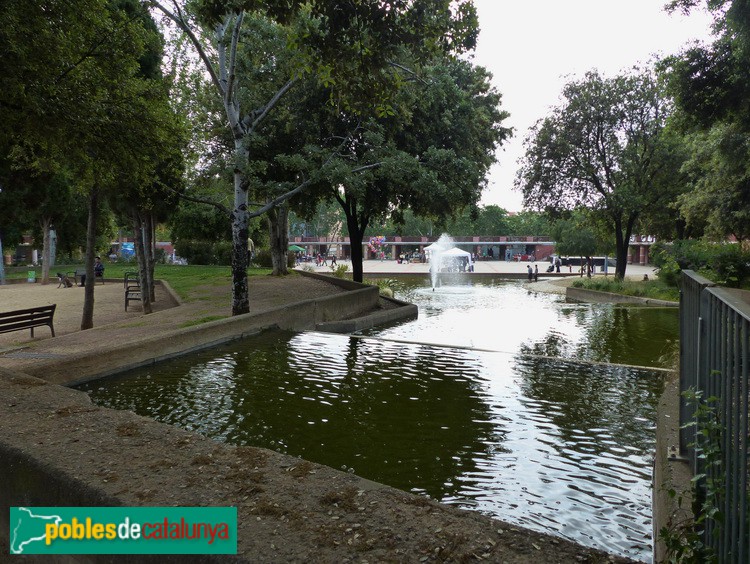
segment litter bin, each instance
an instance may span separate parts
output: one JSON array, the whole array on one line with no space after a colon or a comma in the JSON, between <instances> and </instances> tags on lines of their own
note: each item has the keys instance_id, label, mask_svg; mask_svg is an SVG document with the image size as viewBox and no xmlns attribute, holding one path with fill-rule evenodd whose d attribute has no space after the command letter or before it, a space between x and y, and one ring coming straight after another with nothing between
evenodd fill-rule
<instances>
[{"instance_id":1,"label":"litter bin","mask_svg":"<svg viewBox=\"0 0 750 564\"><path fill-rule=\"evenodd\" d=\"M28 270L28 275L27 279L29 283L35 283L36 281L36 272L33 270L29 271Z\"/></svg>"}]
</instances>

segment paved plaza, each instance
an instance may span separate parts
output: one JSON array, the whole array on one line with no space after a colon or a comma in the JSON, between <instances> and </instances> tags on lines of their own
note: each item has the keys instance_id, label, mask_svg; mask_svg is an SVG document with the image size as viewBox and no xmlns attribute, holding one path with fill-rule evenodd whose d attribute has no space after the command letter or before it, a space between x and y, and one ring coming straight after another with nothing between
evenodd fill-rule
<instances>
[{"instance_id":1,"label":"paved plaza","mask_svg":"<svg viewBox=\"0 0 750 564\"><path fill-rule=\"evenodd\" d=\"M545 272L550 265L550 261L525 262L490 260L481 260L474 263L474 272L488 274L512 274L518 276L526 275L528 265L539 267L539 279L555 277ZM400 264L395 260L365 260L363 264L364 274L381 275L416 274L426 274L430 272L430 263L413 262ZM654 277L656 269L652 265L628 264L626 271L626 278L642 279L644 274ZM313 263L302 263L298 268L312 267L316 272L331 272L330 260L327 266L316 267ZM569 267L563 266L560 274L570 275L578 272L578 266ZM337 264L347 264L351 272L351 265L349 261L339 260ZM608 270L609 275L614 275L614 267L610 266ZM596 275L604 274L598 266Z\"/></svg>"}]
</instances>

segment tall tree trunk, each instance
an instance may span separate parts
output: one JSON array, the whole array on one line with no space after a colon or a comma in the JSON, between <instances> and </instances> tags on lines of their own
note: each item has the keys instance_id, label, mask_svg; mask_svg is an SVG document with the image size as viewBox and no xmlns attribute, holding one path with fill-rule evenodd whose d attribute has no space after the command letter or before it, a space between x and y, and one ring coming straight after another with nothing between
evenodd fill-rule
<instances>
[{"instance_id":1,"label":"tall tree trunk","mask_svg":"<svg viewBox=\"0 0 750 564\"><path fill-rule=\"evenodd\" d=\"M4 285L5 283L5 272L4 259L4 255L2 251L2 238L0 234L0 285Z\"/></svg>"},{"instance_id":2,"label":"tall tree trunk","mask_svg":"<svg viewBox=\"0 0 750 564\"><path fill-rule=\"evenodd\" d=\"M98 185L92 187L89 197L88 208L88 218L86 242L85 265L86 278L84 292L84 300L81 326L81 330L84 330L93 328L94 296L94 286L95 282L94 265L96 234L96 225L98 217L99 199L99 190Z\"/></svg>"},{"instance_id":3,"label":"tall tree trunk","mask_svg":"<svg viewBox=\"0 0 750 564\"><path fill-rule=\"evenodd\" d=\"M273 270L272 274L276 276L281 276L289 274L287 263L289 241L288 234L288 216L289 208L288 201L272 209L267 213L270 241L270 246L272 265Z\"/></svg>"},{"instance_id":4,"label":"tall tree trunk","mask_svg":"<svg viewBox=\"0 0 750 564\"><path fill-rule=\"evenodd\" d=\"M625 276L627 264L628 250L633 227L638 216L631 213L624 227L621 218L615 218L616 252L616 257L615 278L619 280L623 280Z\"/></svg>"},{"instance_id":5,"label":"tall tree trunk","mask_svg":"<svg viewBox=\"0 0 750 564\"><path fill-rule=\"evenodd\" d=\"M147 253L144 243L143 231L144 223L141 218L138 210L133 210L131 214L134 236L134 245L141 289L141 301L144 314L148 314L152 313L151 298L148 286L148 280Z\"/></svg>"},{"instance_id":6,"label":"tall tree trunk","mask_svg":"<svg viewBox=\"0 0 750 564\"><path fill-rule=\"evenodd\" d=\"M155 302L155 284L154 280L155 258L155 230L152 211L142 213L144 227L143 230L145 262L148 285L148 289L151 303Z\"/></svg>"},{"instance_id":7,"label":"tall tree trunk","mask_svg":"<svg viewBox=\"0 0 750 564\"><path fill-rule=\"evenodd\" d=\"M248 195L243 183L243 178L241 170L235 168L234 175L234 208L231 213L232 239L232 315L241 315L249 312L249 297L247 271L249 258L248 253L248 240L249 236L248 219ZM235 137L235 150L237 155L244 154L247 159L247 151L242 148L242 140Z\"/></svg>"},{"instance_id":8,"label":"tall tree trunk","mask_svg":"<svg viewBox=\"0 0 750 564\"><path fill-rule=\"evenodd\" d=\"M353 274L353 281L362 283L363 279L363 248L362 243L366 224L360 227L356 213L350 213L349 210L345 210L347 223L347 228L350 240L351 250L351 258Z\"/></svg>"},{"instance_id":9,"label":"tall tree trunk","mask_svg":"<svg viewBox=\"0 0 750 564\"><path fill-rule=\"evenodd\" d=\"M335 198L343 208L345 214L348 234L350 239L353 280L361 283L363 280L363 256L362 241L369 222L369 216L365 213L360 217L357 212L357 200L345 192L343 197L336 193Z\"/></svg>"},{"instance_id":10,"label":"tall tree trunk","mask_svg":"<svg viewBox=\"0 0 750 564\"><path fill-rule=\"evenodd\" d=\"M51 219L48 217L43 217L41 227L43 235L42 264L42 269L41 284L44 285L49 284L50 275L49 277L51 262L51 242L50 231Z\"/></svg>"}]
</instances>

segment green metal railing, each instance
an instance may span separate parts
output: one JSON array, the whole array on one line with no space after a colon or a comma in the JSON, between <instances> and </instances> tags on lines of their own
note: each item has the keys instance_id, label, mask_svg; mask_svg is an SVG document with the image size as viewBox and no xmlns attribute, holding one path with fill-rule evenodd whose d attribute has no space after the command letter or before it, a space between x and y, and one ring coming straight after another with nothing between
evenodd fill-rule
<instances>
[{"instance_id":1,"label":"green metal railing","mask_svg":"<svg viewBox=\"0 0 750 564\"><path fill-rule=\"evenodd\" d=\"M693 389L712 418L713 433L702 433L701 423L694 420L699 410L698 405L681 400L680 420L681 426L680 451L690 459L694 475L706 477L697 482L698 503L705 501L707 494L716 513L705 520L703 541L721 562L746 564L750 559L750 523L748 519L748 476L750 469L748 462L750 383L748 370L750 362L750 292L714 287L712 283L690 271L684 271L681 286L680 337L680 387L682 392ZM711 492L705 491L709 483Z\"/></svg>"}]
</instances>

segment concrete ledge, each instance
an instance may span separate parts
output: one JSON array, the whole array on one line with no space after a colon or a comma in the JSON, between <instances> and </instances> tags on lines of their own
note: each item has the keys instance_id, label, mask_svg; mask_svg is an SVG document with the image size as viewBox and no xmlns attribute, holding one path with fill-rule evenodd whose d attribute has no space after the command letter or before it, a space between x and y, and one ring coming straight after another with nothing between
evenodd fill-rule
<instances>
[{"instance_id":1,"label":"concrete ledge","mask_svg":"<svg viewBox=\"0 0 750 564\"><path fill-rule=\"evenodd\" d=\"M692 524L693 517L691 508L692 500L692 473L688 461L679 457L679 405L680 401L679 384L679 376L674 372L666 384L665 390L660 398L657 417L656 441L652 490L654 560L656 564L669 561L665 543L660 538L660 531L664 529L676 533Z\"/></svg>"},{"instance_id":2,"label":"concrete ledge","mask_svg":"<svg viewBox=\"0 0 750 564\"><path fill-rule=\"evenodd\" d=\"M175 304L180 305L183 303L179 296L173 289L169 284L169 283L164 280L156 279L158 280L154 280L154 284L161 286L169 297ZM122 280L119 281L122 283Z\"/></svg>"},{"instance_id":3,"label":"concrete ledge","mask_svg":"<svg viewBox=\"0 0 750 564\"><path fill-rule=\"evenodd\" d=\"M353 319L321 323L317 325L316 330L335 333L351 333L368 329L376 326L410 319L414 319L418 317L418 306L395 299L381 296L380 299L389 303L394 307L379 310L371 314Z\"/></svg>"},{"instance_id":4,"label":"concrete ledge","mask_svg":"<svg viewBox=\"0 0 750 564\"><path fill-rule=\"evenodd\" d=\"M619 303L636 304L657 307L679 307L679 302L660 300L633 296L629 296L607 292L598 291L578 288L568 287L566 290L566 298L582 302L599 303Z\"/></svg>"},{"instance_id":5,"label":"concrete ledge","mask_svg":"<svg viewBox=\"0 0 750 564\"><path fill-rule=\"evenodd\" d=\"M364 288L372 288L372 286L344 278L340 278L332 275L318 273L300 269L295 271L306 277L324 281L328 283L349 291L354 290L360 290Z\"/></svg>"},{"instance_id":6,"label":"concrete ledge","mask_svg":"<svg viewBox=\"0 0 750 564\"><path fill-rule=\"evenodd\" d=\"M316 330L334 333L351 333L371 328L378 325L415 318L418 316L418 309L415 305L396 299L380 296L379 299L387 301L391 307L353 318L330 321L326 321L316 324ZM365 289L376 289L379 296L379 289L375 286L364 284L341 278L303 270L299 270L300 274L307 277L324 281L350 291L357 291Z\"/></svg>"},{"instance_id":7,"label":"concrete ledge","mask_svg":"<svg viewBox=\"0 0 750 564\"><path fill-rule=\"evenodd\" d=\"M189 327L165 330L158 337L144 341L136 330L131 338L122 340L114 344L106 340L106 326L97 329L102 335L101 350L86 350L76 354L67 354L51 364L45 363L25 369L27 373L57 384L70 384L126 371L237 339L245 338L267 328L277 328L295 331L314 329L320 324L341 319L353 319L371 311L377 307L379 292L377 287L358 284L356 289L329 296L301 301L255 313L251 313L203 323ZM328 283L331 277L324 277Z\"/></svg>"}]
</instances>

